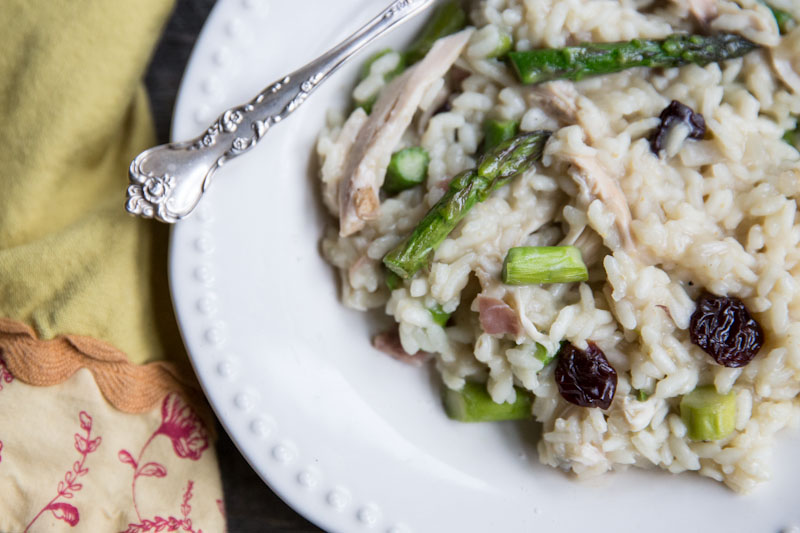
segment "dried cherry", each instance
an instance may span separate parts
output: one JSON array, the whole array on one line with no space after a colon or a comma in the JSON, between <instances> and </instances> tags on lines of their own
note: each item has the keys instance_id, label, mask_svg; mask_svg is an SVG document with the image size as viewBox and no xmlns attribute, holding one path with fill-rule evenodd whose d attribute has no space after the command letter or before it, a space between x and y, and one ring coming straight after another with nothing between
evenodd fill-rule
<instances>
[{"instance_id":1,"label":"dried cherry","mask_svg":"<svg viewBox=\"0 0 800 533\"><path fill-rule=\"evenodd\" d=\"M617 383L617 374L606 358L603 352L593 343L589 342L586 351L578 349L568 342L563 342L558 355L558 361L555 371L555 379L560 393L565 400L576 405L584 407L598 407L605 410L610 406L615 394Z\"/></svg>"},{"instance_id":2,"label":"dried cherry","mask_svg":"<svg viewBox=\"0 0 800 533\"><path fill-rule=\"evenodd\" d=\"M754 358L764 343L764 334L760 325L752 316L740 299L733 297L723 297L704 292L697 301L697 307L690 320L690 340L712 356L719 365L735 368L745 366Z\"/></svg>"},{"instance_id":3,"label":"dried cherry","mask_svg":"<svg viewBox=\"0 0 800 533\"><path fill-rule=\"evenodd\" d=\"M689 138L696 139L701 139L705 136L706 130L706 123L702 115L679 101L673 100L660 114L661 123L650 138L650 143L651 151L657 155L664 146L667 134L672 127L678 123L685 123L689 128Z\"/></svg>"}]
</instances>

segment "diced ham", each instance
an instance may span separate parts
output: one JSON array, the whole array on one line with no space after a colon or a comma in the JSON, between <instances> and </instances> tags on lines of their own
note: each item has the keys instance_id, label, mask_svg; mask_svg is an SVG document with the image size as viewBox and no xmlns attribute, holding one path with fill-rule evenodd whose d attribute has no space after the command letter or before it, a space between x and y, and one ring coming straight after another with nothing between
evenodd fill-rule
<instances>
[{"instance_id":1,"label":"diced ham","mask_svg":"<svg viewBox=\"0 0 800 533\"><path fill-rule=\"evenodd\" d=\"M522 328L516 311L503 301L496 298L482 296L478 296L479 317L482 329L487 333L491 335L500 335L509 334L515 337L520 335Z\"/></svg>"},{"instance_id":2,"label":"diced ham","mask_svg":"<svg viewBox=\"0 0 800 533\"><path fill-rule=\"evenodd\" d=\"M373 346L377 349L404 363L414 366L423 366L432 356L431 352L419 351L414 354L408 354L403 348L400 339L398 330L392 330L386 332L380 333L373 338Z\"/></svg>"},{"instance_id":3,"label":"diced ham","mask_svg":"<svg viewBox=\"0 0 800 533\"><path fill-rule=\"evenodd\" d=\"M379 210L379 193L391 155L410 123L427 89L435 82L444 76L456 60L469 40L473 30L467 29L437 41L425 58L394 80L383 90L366 122L360 130L344 164L339 193L340 236L349 236L363 228L366 220L376 218Z\"/></svg>"}]
</instances>

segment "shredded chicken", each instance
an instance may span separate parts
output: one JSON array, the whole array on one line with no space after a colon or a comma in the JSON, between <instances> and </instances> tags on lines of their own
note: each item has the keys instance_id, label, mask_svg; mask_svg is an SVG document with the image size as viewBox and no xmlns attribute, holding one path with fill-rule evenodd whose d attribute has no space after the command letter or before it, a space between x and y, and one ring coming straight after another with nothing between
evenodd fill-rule
<instances>
[{"instance_id":1,"label":"shredded chicken","mask_svg":"<svg viewBox=\"0 0 800 533\"><path fill-rule=\"evenodd\" d=\"M503 301L498 299L484 296L478 296L479 318L483 331L491 335L500 335L509 334L515 337L520 335L522 328L516 311Z\"/></svg>"},{"instance_id":2,"label":"shredded chicken","mask_svg":"<svg viewBox=\"0 0 800 533\"><path fill-rule=\"evenodd\" d=\"M633 249L633 241L630 230L632 218L625 196L616 181L603 166L593 156L574 156L573 161L573 166L570 171L571 176L588 194L602 201L615 216L615 224L619 232L621 241L624 247L629 250Z\"/></svg>"},{"instance_id":3,"label":"shredded chicken","mask_svg":"<svg viewBox=\"0 0 800 533\"><path fill-rule=\"evenodd\" d=\"M473 30L467 29L436 42L425 58L393 81L383 90L368 119L361 128L344 165L339 191L340 236L349 236L363 228L366 220L376 218L379 208L379 193L391 155L411 121L426 91L432 83L443 77L461 53L468 41Z\"/></svg>"},{"instance_id":4,"label":"shredded chicken","mask_svg":"<svg viewBox=\"0 0 800 533\"><path fill-rule=\"evenodd\" d=\"M571 245L580 249L582 258L586 264L591 264L596 262L601 259L602 249L603 243L595 231L584 229L578 233L568 235L558 244L562 246Z\"/></svg>"},{"instance_id":5,"label":"shredded chicken","mask_svg":"<svg viewBox=\"0 0 800 533\"><path fill-rule=\"evenodd\" d=\"M424 133L431 117L435 114L446 104L451 91L446 84L441 86L432 100L425 106L420 105L420 113L417 120L416 129L417 134L421 137Z\"/></svg>"},{"instance_id":6,"label":"shredded chicken","mask_svg":"<svg viewBox=\"0 0 800 533\"><path fill-rule=\"evenodd\" d=\"M531 107L538 107L562 127L577 124L582 127L590 141L605 136L608 132L608 124L598 119L600 112L590 100L584 97L577 91L574 82L566 80L556 80L530 88L529 100Z\"/></svg>"},{"instance_id":7,"label":"shredded chicken","mask_svg":"<svg viewBox=\"0 0 800 533\"><path fill-rule=\"evenodd\" d=\"M414 366L420 366L427 362L432 356L431 352L419 351L414 354L409 354L404 350L400 341L398 330L393 330L378 334L373 339L373 346L377 349L404 363Z\"/></svg>"},{"instance_id":8,"label":"shredded chicken","mask_svg":"<svg viewBox=\"0 0 800 533\"><path fill-rule=\"evenodd\" d=\"M770 50L772 65L775 71L783 82L793 93L800 93L800 56L797 52L800 47L800 27L797 27L782 38L780 44Z\"/></svg>"},{"instance_id":9,"label":"shredded chicken","mask_svg":"<svg viewBox=\"0 0 800 533\"><path fill-rule=\"evenodd\" d=\"M578 110L577 100L579 95L572 82L564 80L558 80L535 86L530 93L532 101L540 107L549 115L564 125L574 124L577 122Z\"/></svg>"},{"instance_id":10,"label":"shredded chicken","mask_svg":"<svg viewBox=\"0 0 800 533\"><path fill-rule=\"evenodd\" d=\"M368 118L366 112L361 108L357 108L350 116L342 127L333 146L329 151L321 170L323 185L323 202L333 215L338 216L339 211L338 200L338 191L346 160L346 156L356 139L358 133Z\"/></svg>"}]
</instances>

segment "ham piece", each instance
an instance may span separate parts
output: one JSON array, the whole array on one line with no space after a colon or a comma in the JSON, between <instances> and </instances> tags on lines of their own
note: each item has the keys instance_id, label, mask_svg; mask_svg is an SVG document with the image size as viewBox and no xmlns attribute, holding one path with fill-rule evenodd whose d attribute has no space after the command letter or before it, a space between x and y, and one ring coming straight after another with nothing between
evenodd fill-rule
<instances>
[{"instance_id":1,"label":"ham piece","mask_svg":"<svg viewBox=\"0 0 800 533\"><path fill-rule=\"evenodd\" d=\"M438 40L425 57L384 88L369 117L359 131L343 167L342 179L339 188L339 205L340 235L344 237L351 235L363 228L366 220L377 218L379 208L379 190L385 178L385 172L392 154L412 120L427 89L435 82L444 76L459 56L474 30L468 28L450 36Z\"/></svg>"},{"instance_id":2,"label":"ham piece","mask_svg":"<svg viewBox=\"0 0 800 533\"><path fill-rule=\"evenodd\" d=\"M414 354L409 354L404 350L400 341L398 330L393 330L378 334L373 339L373 346L377 349L389 355L395 359L413 366L421 366L425 363L433 356L430 352L420 351Z\"/></svg>"},{"instance_id":3,"label":"ham piece","mask_svg":"<svg viewBox=\"0 0 800 533\"><path fill-rule=\"evenodd\" d=\"M498 335L509 334L515 337L521 333L522 328L516 311L503 301L496 298L482 296L478 296L479 317L482 329L487 333L491 335Z\"/></svg>"}]
</instances>

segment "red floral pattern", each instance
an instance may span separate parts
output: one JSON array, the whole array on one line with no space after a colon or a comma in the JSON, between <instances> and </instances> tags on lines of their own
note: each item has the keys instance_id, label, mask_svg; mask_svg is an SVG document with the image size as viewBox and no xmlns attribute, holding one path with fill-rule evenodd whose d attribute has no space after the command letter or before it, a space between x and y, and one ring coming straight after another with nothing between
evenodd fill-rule
<instances>
[{"instance_id":1,"label":"red floral pattern","mask_svg":"<svg viewBox=\"0 0 800 533\"><path fill-rule=\"evenodd\" d=\"M184 403L180 395L174 393L166 396L162 404L162 425L157 429L156 434L163 434L170 438L175 452L180 458L188 458L195 461L200 459L204 450L209 446L208 434L198 417L190 407Z\"/></svg>"},{"instance_id":2,"label":"red floral pattern","mask_svg":"<svg viewBox=\"0 0 800 533\"><path fill-rule=\"evenodd\" d=\"M30 528L42 514L48 511L56 518L65 521L72 527L79 523L80 515L77 507L65 502L58 502L60 498L69 499L73 498L74 494L82 489L82 484L77 482L77 478L88 474L89 470L85 465L87 456L97 450L102 440L99 436L95 439L91 439L92 417L83 410L79 414L80 426L86 434L74 433L75 448L81 454L81 459L73 464L73 468L65 473L64 479L58 483L58 493L34 517L28 524L24 531L28 532Z\"/></svg>"},{"instance_id":3,"label":"red floral pattern","mask_svg":"<svg viewBox=\"0 0 800 533\"><path fill-rule=\"evenodd\" d=\"M164 398L161 409L162 419L161 424L145 443L135 460L131 453L124 449L118 451L118 457L121 462L130 465L134 470L131 488L132 501L140 524L130 524L129 529L132 533L151 530L141 528L149 528L161 531L172 526L170 521L173 517L156 517L151 521L143 520L136 498L136 482L141 477L153 477L162 478L167 476L167 470L162 464L155 462L142 463L144 452L158 435L164 435L170 438L175 453L181 458L188 458L195 461L199 460L209 445L208 434L199 418L177 393L171 393ZM175 527L182 527L187 531L194 531L185 527L187 519L190 528L191 522L186 511L183 521L174 522ZM191 481L184 496L184 506L191 510L187 500L191 498ZM167 529L167 531L175 531L178 529Z\"/></svg>"},{"instance_id":4,"label":"red floral pattern","mask_svg":"<svg viewBox=\"0 0 800 533\"><path fill-rule=\"evenodd\" d=\"M189 516L191 512L191 507L189 503L193 495L192 490L194 482L189 480L183 496L183 502L181 506L182 519L171 516L165 518L160 516L156 516L152 519L140 520L140 523L131 523L123 533L140 533L150 531L169 531L167 532L182 531L192 533L202 533L202 530L193 530L192 521Z\"/></svg>"}]
</instances>

